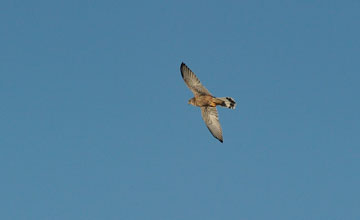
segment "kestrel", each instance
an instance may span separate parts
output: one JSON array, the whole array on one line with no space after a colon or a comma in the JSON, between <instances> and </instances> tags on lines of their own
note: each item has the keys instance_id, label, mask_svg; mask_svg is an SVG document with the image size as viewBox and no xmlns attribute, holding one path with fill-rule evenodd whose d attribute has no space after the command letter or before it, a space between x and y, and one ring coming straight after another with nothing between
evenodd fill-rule
<instances>
[{"instance_id":1,"label":"kestrel","mask_svg":"<svg viewBox=\"0 0 360 220\"><path fill-rule=\"evenodd\" d=\"M186 84L193 93L194 97L189 100L187 103L201 108L202 117L207 127L214 137L218 139L222 144L223 142L222 129L219 120L218 113L216 107L218 105L222 107L230 108L231 109L235 109L236 103L233 98L227 97L222 97L218 98L213 96L201 83L194 73L183 63L182 63L180 67L181 74Z\"/></svg>"}]
</instances>

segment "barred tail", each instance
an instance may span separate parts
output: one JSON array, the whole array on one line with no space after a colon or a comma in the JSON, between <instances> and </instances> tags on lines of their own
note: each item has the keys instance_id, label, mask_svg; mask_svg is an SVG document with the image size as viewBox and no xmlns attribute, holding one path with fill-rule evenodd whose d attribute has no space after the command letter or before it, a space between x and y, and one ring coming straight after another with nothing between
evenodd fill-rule
<instances>
[{"instance_id":1,"label":"barred tail","mask_svg":"<svg viewBox=\"0 0 360 220\"><path fill-rule=\"evenodd\" d=\"M233 98L229 97L222 97L218 98L215 98L220 101L219 105L225 107L232 109L235 109L236 105L236 103Z\"/></svg>"}]
</instances>

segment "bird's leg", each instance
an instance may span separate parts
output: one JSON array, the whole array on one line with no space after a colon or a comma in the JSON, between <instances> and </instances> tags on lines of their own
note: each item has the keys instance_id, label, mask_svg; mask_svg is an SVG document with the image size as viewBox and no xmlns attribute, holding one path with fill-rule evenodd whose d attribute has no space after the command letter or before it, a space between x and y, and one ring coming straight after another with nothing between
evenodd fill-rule
<instances>
[{"instance_id":1,"label":"bird's leg","mask_svg":"<svg viewBox=\"0 0 360 220\"><path fill-rule=\"evenodd\" d=\"M211 102L210 105L212 107L216 107L216 103L215 102Z\"/></svg>"}]
</instances>

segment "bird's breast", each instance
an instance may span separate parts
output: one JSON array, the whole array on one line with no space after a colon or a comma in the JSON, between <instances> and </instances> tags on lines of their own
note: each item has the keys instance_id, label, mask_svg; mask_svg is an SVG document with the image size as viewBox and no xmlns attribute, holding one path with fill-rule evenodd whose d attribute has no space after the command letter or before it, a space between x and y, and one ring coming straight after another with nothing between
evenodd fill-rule
<instances>
[{"instance_id":1,"label":"bird's breast","mask_svg":"<svg viewBox=\"0 0 360 220\"><path fill-rule=\"evenodd\" d=\"M207 95L203 95L205 96L199 96L195 97L195 105L199 107L203 107L212 106L212 107L217 106L214 103L214 99L215 99L214 97Z\"/></svg>"}]
</instances>

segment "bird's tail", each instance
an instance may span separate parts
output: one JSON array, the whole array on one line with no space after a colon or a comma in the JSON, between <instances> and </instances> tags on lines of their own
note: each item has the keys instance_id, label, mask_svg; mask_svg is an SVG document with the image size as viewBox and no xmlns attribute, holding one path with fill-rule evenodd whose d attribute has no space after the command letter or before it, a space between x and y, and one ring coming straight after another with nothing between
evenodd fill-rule
<instances>
[{"instance_id":1,"label":"bird's tail","mask_svg":"<svg viewBox=\"0 0 360 220\"><path fill-rule=\"evenodd\" d=\"M219 97L221 98L216 98L217 102L217 104L223 107L229 108L231 109L235 109L236 105L236 103L233 98L229 97Z\"/></svg>"}]
</instances>

